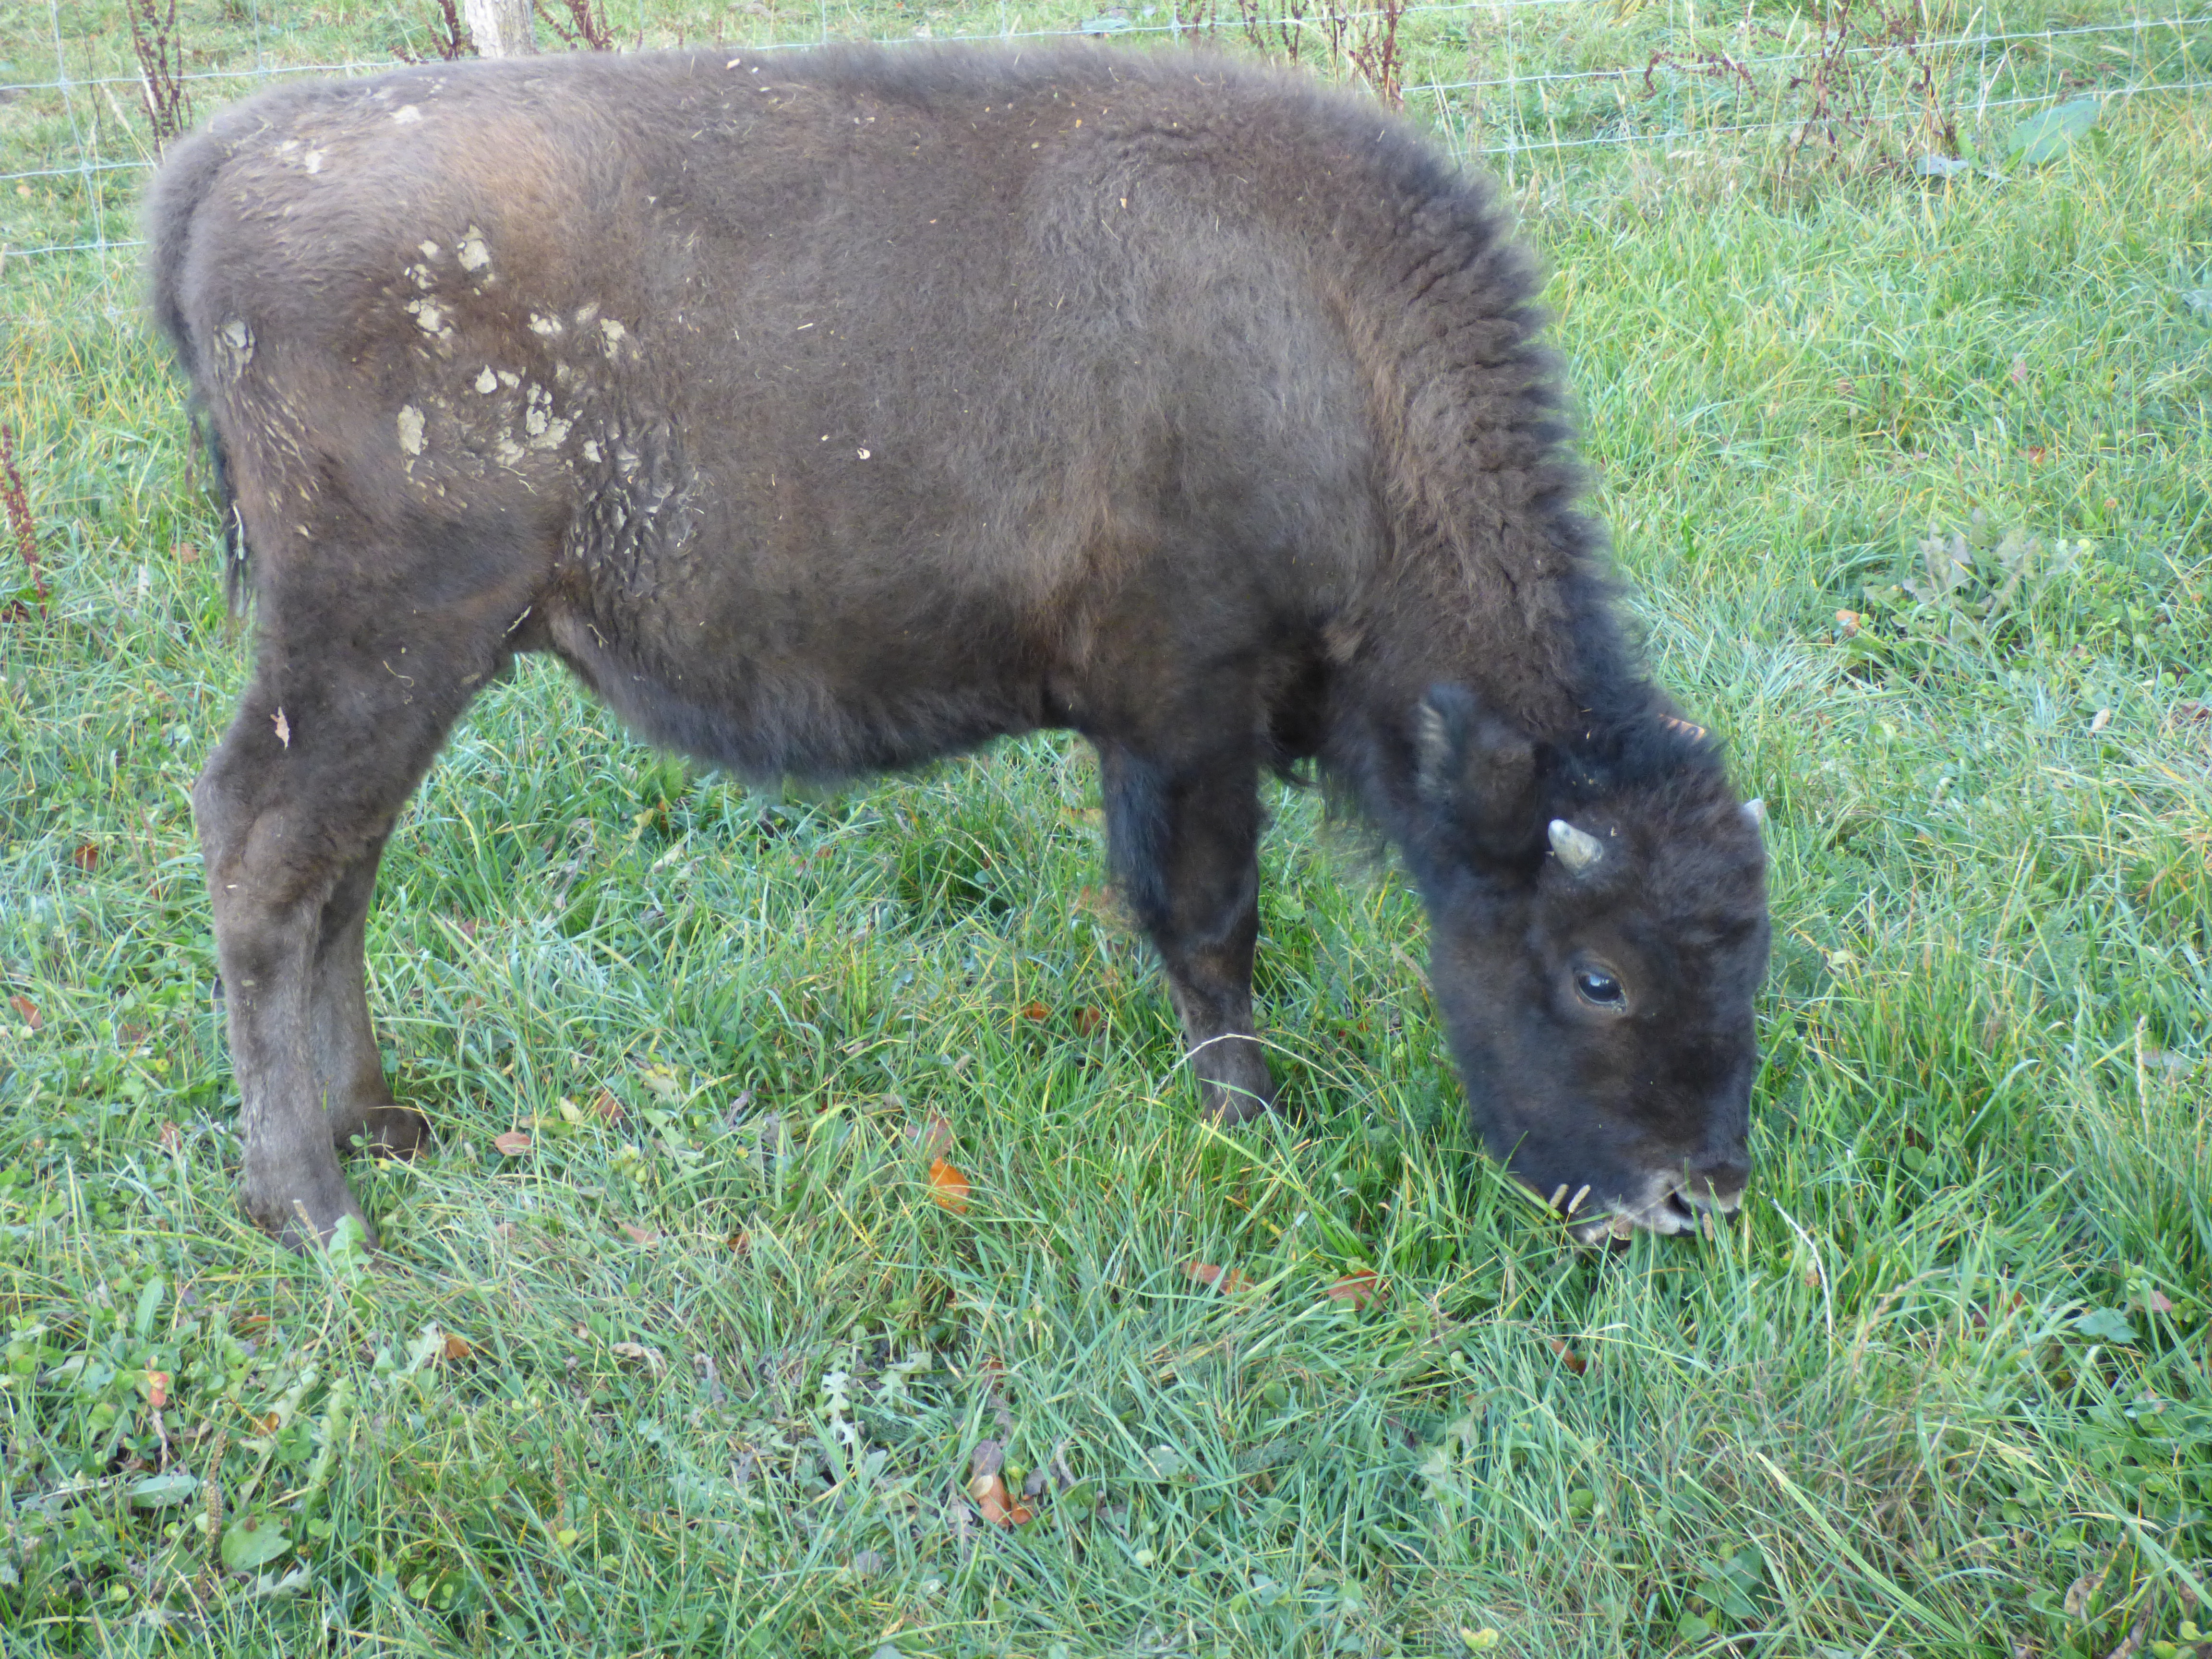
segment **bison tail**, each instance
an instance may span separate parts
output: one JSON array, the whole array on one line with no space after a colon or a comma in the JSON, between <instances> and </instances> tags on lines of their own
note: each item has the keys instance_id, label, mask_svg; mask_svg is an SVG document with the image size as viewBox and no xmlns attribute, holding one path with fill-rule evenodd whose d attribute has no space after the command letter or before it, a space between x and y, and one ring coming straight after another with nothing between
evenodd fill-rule
<instances>
[{"instance_id":1,"label":"bison tail","mask_svg":"<svg viewBox=\"0 0 2212 1659\"><path fill-rule=\"evenodd\" d=\"M235 506L228 459L217 427L209 414L205 395L204 343L195 338L184 305L183 292L197 213L228 155L228 148L213 134L203 130L171 150L158 173L145 202L142 223L149 248L149 306L156 325L175 350L192 387L191 416L196 437L210 463L216 504L222 520L226 600L234 616L242 610L246 593L246 550L240 519Z\"/></svg>"}]
</instances>

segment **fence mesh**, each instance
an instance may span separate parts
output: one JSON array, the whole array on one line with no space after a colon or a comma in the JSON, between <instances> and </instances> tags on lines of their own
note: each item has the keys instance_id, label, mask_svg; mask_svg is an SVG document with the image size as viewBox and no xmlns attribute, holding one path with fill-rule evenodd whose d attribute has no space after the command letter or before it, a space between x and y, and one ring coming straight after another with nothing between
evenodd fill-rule
<instances>
[{"instance_id":1,"label":"fence mesh","mask_svg":"<svg viewBox=\"0 0 2212 1659\"><path fill-rule=\"evenodd\" d=\"M2212 91L2212 6L2203 0L2121 0L2104 15L1966 13L1946 0L1824 0L1781 9L1757 0L1712 10L1683 0L1480 0L1353 7L1340 0L1176 0L1097 9L1098 0L933 9L901 0L779 10L774 3L639 0L613 28L624 46L716 41L757 52L834 40L1034 41L1066 36L1257 50L1340 78L1365 80L1453 149L1504 173L1597 163L1608 154L1651 149L1673 157L1723 139L1736 158L1765 150L1787 166L1840 155L1928 177L2005 166L2022 117L2068 100ZM0 34L0 283L38 261L77 259L95 289L131 270L137 202L157 154L161 117L185 125L276 78L373 74L434 52L435 0L395 0L381 21L343 27L283 16L277 0L204 0L163 16L153 0L46 0L40 18L34 0ZM596 0L538 0L547 21Z\"/></svg>"}]
</instances>

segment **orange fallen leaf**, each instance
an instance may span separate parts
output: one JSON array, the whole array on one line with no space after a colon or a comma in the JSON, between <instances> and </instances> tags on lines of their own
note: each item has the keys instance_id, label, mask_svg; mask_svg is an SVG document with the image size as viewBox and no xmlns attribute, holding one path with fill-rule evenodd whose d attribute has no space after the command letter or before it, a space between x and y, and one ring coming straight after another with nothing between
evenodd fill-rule
<instances>
[{"instance_id":1,"label":"orange fallen leaf","mask_svg":"<svg viewBox=\"0 0 2212 1659\"><path fill-rule=\"evenodd\" d=\"M1190 1278L1218 1289L1224 1294L1233 1294L1251 1287L1252 1280L1238 1268L1222 1267L1210 1262L1194 1261L1184 1265L1182 1270Z\"/></svg>"},{"instance_id":2,"label":"orange fallen leaf","mask_svg":"<svg viewBox=\"0 0 2212 1659\"><path fill-rule=\"evenodd\" d=\"M740 1230L728 1235L725 1243L732 1250L741 1255L750 1253L750 1231Z\"/></svg>"},{"instance_id":3,"label":"orange fallen leaf","mask_svg":"<svg viewBox=\"0 0 2212 1659\"><path fill-rule=\"evenodd\" d=\"M190 543L178 543L173 549L174 555L181 563L189 564L197 562L200 556L200 551L197 545Z\"/></svg>"},{"instance_id":4,"label":"orange fallen leaf","mask_svg":"<svg viewBox=\"0 0 2212 1659\"><path fill-rule=\"evenodd\" d=\"M147 1380L149 1404L153 1409L160 1410L168 1404L167 1389L171 1379L167 1372L158 1370L148 1370Z\"/></svg>"},{"instance_id":5,"label":"orange fallen leaf","mask_svg":"<svg viewBox=\"0 0 2212 1659\"><path fill-rule=\"evenodd\" d=\"M2042 464L2045 459L2047 452L2044 446L2029 446L2025 452L2026 457L2031 464Z\"/></svg>"},{"instance_id":6,"label":"orange fallen leaf","mask_svg":"<svg viewBox=\"0 0 2212 1659\"><path fill-rule=\"evenodd\" d=\"M649 1247L657 1242L659 1235L652 1230L627 1223L619 1223L620 1230L635 1243L642 1247Z\"/></svg>"},{"instance_id":7,"label":"orange fallen leaf","mask_svg":"<svg viewBox=\"0 0 2212 1659\"><path fill-rule=\"evenodd\" d=\"M497 1151L507 1157L518 1157L529 1150L532 1142L528 1133L518 1129L507 1132L495 1138L493 1144Z\"/></svg>"},{"instance_id":8,"label":"orange fallen leaf","mask_svg":"<svg viewBox=\"0 0 2212 1659\"><path fill-rule=\"evenodd\" d=\"M942 1113L933 1111L920 1123L909 1125L906 1133L915 1142L921 1154L937 1161L951 1146L952 1132L948 1120Z\"/></svg>"},{"instance_id":9,"label":"orange fallen leaf","mask_svg":"<svg viewBox=\"0 0 2212 1659\"><path fill-rule=\"evenodd\" d=\"M1835 621L1845 638L1854 636L1861 630L1865 620L1862 613L1842 608L1835 612Z\"/></svg>"},{"instance_id":10,"label":"orange fallen leaf","mask_svg":"<svg viewBox=\"0 0 2212 1659\"><path fill-rule=\"evenodd\" d=\"M1033 1511L1009 1492L1001 1475L995 1473L974 1478L969 1484L969 1494L975 1503L982 1519L988 1523L1007 1528L1019 1525L1033 1519Z\"/></svg>"},{"instance_id":11,"label":"orange fallen leaf","mask_svg":"<svg viewBox=\"0 0 2212 1659\"><path fill-rule=\"evenodd\" d=\"M2161 1291L2153 1289L2148 1291L2146 1298L2146 1310L2155 1313L2172 1313L2174 1305Z\"/></svg>"},{"instance_id":12,"label":"orange fallen leaf","mask_svg":"<svg viewBox=\"0 0 2212 1659\"><path fill-rule=\"evenodd\" d=\"M82 871L92 873L98 866L101 859L100 848L94 843L88 842L77 846L72 855L73 862Z\"/></svg>"},{"instance_id":13,"label":"orange fallen leaf","mask_svg":"<svg viewBox=\"0 0 2212 1659\"><path fill-rule=\"evenodd\" d=\"M595 1098L590 1109L601 1121L610 1124L618 1121L624 1113L621 1101L609 1091L602 1090Z\"/></svg>"},{"instance_id":14,"label":"orange fallen leaf","mask_svg":"<svg viewBox=\"0 0 2212 1659\"><path fill-rule=\"evenodd\" d=\"M1087 1005L1079 1008L1074 1017L1075 1028L1079 1035L1087 1037L1096 1034L1105 1024L1105 1016L1097 1007Z\"/></svg>"},{"instance_id":15,"label":"orange fallen leaf","mask_svg":"<svg viewBox=\"0 0 2212 1659\"><path fill-rule=\"evenodd\" d=\"M1554 1337L1547 1340L1548 1345L1571 1373L1577 1376L1583 1375L1587 1368L1587 1360L1561 1339Z\"/></svg>"},{"instance_id":16,"label":"orange fallen leaf","mask_svg":"<svg viewBox=\"0 0 2212 1659\"><path fill-rule=\"evenodd\" d=\"M29 1029L34 1031L42 1028L43 1018L35 1004L28 997L18 994L9 999L10 1006Z\"/></svg>"},{"instance_id":17,"label":"orange fallen leaf","mask_svg":"<svg viewBox=\"0 0 2212 1659\"><path fill-rule=\"evenodd\" d=\"M960 1170L940 1158L933 1162L928 1172L933 1200L942 1207L956 1212L963 1212L967 1206L971 1182Z\"/></svg>"},{"instance_id":18,"label":"orange fallen leaf","mask_svg":"<svg viewBox=\"0 0 2212 1659\"><path fill-rule=\"evenodd\" d=\"M178 1151L181 1146L182 1133L180 1127L172 1121L164 1121L158 1133L159 1144L164 1152L173 1153Z\"/></svg>"},{"instance_id":19,"label":"orange fallen leaf","mask_svg":"<svg viewBox=\"0 0 2212 1659\"><path fill-rule=\"evenodd\" d=\"M1024 1017L1034 1022L1042 1022L1048 1018L1050 1010L1040 1001L1032 1000L1024 1006L1020 1012Z\"/></svg>"},{"instance_id":20,"label":"orange fallen leaf","mask_svg":"<svg viewBox=\"0 0 2212 1659\"><path fill-rule=\"evenodd\" d=\"M455 1362L470 1358L473 1352L472 1345L459 1334L447 1334L441 1355L446 1361Z\"/></svg>"},{"instance_id":21,"label":"orange fallen leaf","mask_svg":"<svg viewBox=\"0 0 2212 1659\"><path fill-rule=\"evenodd\" d=\"M1387 1288L1372 1270L1364 1269L1339 1279L1324 1291L1324 1298L1346 1304L1356 1310L1364 1309L1371 1303L1387 1298Z\"/></svg>"}]
</instances>

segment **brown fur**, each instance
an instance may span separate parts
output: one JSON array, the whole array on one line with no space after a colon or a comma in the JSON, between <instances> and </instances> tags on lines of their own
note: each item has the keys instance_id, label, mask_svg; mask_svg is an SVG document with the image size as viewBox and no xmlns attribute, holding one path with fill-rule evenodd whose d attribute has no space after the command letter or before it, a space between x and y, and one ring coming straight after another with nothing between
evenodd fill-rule
<instances>
[{"instance_id":1,"label":"brown fur","mask_svg":"<svg viewBox=\"0 0 2212 1659\"><path fill-rule=\"evenodd\" d=\"M1765 950L1761 854L1708 744L1677 732L1620 640L1533 304L1538 281L1486 193L1365 102L1220 58L1085 51L836 49L800 56L698 52L441 66L262 94L173 151L149 201L155 311L204 400L226 466L261 635L253 684L196 791L244 1106L248 1207L297 1241L356 1213L331 1141L416 1133L383 1090L361 988L360 929L384 837L467 699L518 650L552 650L643 734L751 775L829 775L903 765L1041 725L1073 726L1100 748L1113 858L1163 956L1209 1109L1233 1118L1273 1094L1250 1023L1260 769L1310 757L1406 852L1440 929L1436 986L1491 1147L1547 1191L1556 1178L1655 1225L1659 1188L1727 1200L1741 1187L1752 993ZM1557 999L1590 927L1735 939L1687 982L1641 986L1636 1017L1591 1024ZM1556 812L1626 832L1601 905L1546 856L1543 823Z\"/></svg>"}]
</instances>

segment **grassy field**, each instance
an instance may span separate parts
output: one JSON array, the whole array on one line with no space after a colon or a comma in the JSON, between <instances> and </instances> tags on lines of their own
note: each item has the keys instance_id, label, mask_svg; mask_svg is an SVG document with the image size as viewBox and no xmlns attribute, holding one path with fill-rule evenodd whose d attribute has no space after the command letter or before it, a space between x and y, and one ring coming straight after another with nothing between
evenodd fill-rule
<instances>
[{"instance_id":1,"label":"grassy field","mask_svg":"<svg viewBox=\"0 0 2212 1659\"><path fill-rule=\"evenodd\" d=\"M185 791L242 678L174 381L137 320L131 256L16 257L0 267L1 391L52 594L0 626L0 1653L895 1655L2158 1656L2191 1650L2212 1566L2212 98L2121 100L2045 166L2004 157L2008 109L1961 125L1989 171L1915 178L1910 130L1789 150L1778 132L1514 158L1510 183L1540 246L1634 608L1665 673L1769 804L1777 929L1748 1207L1712 1236L1583 1252L1479 1155L1425 995L1419 910L1385 860L1288 791L1267 845L1261 990L1289 1110L1233 1134L1198 1125L1164 994L1104 885L1088 753L1050 737L830 797L761 794L633 745L550 666L529 665L479 701L394 841L370 933L373 999L400 1093L435 1121L437 1149L413 1166L352 1166L387 1254L291 1259L243 1224L232 1203L235 1114ZM379 57L404 33L392 8L228 0L181 9L212 64ZM124 63L119 8L82 3L0 21L0 76L30 82ZM9 185L0 236L17 246L128 232L131 174ZM1635 62L1681 19L1601 3L1551 8L1530 63ZM42 92L0 101L0 172L73 163L89 117ZM760 7L617 15L623 30L788 39L815 16ZM1414 80L1480 78L1489 12L1423 18ZM830 33L1048 25L1086 12L822 11ZM2072 66L2069 87L2173 76L2187 29ZM1449 96L1413 105L1463 147L1482 131Z\"/></svg>"}]
</instances>

